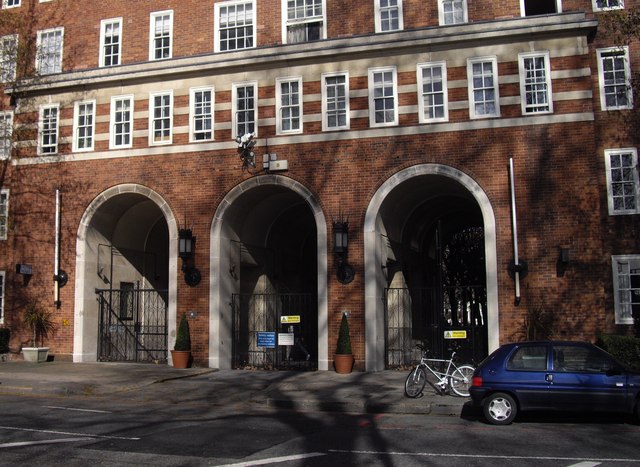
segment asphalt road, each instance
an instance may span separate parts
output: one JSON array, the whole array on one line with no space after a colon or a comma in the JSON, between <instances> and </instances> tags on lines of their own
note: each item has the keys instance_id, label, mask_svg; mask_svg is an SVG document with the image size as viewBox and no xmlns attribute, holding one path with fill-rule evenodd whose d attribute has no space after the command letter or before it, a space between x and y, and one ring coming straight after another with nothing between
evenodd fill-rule
<instances>
[{"instance_id":1,"label":"asphalt road","mask_svg":"<svg viewBox=\"0 0 640 467\"><path fill-rule=\"evenodd\" d=\"M260 465L297 466L414 466L418 465L451 466L607 466L640 465L640 426L616 417L605 418L569 417L565 415L526 417L508 427L496 427L485 424L472 411L459 417L379 414L355 414L259 409L246 405L219 406L203 400L179 400L170 384L143 396L132 394L115 397L49 397L0 395L0 465L59 466L107 466L140 465L169 466Z\"/></svg>"}]
</instances>

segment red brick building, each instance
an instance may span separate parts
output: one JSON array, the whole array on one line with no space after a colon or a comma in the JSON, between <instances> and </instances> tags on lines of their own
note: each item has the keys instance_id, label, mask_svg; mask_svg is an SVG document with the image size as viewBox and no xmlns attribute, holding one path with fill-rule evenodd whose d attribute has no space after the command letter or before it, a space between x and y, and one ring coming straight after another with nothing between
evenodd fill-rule
<instances>
[{"instance_id":1,"label":"red brick building","mask_svg":"<svg viewBox=\"0 0 640 467\"><path fill-rule=\"evenodd\" d=\"M413 359L415 343L423 341L437 354L455 344L466 358L478 360L503 342L536 336L594 340L602 332L631 333L640 257L636 233L638 205L637 144L631 77L638 64L638 45L611 41L601 22L636 5L620 0L479 1L459 0L241 0L174 2L128 1L4 0L1 16L3 158L0 233L1 326L10 327L13 353L29 343L29 333L21 323L25 304L35 299L53 313L56 329L47 342L56 357L84 361L168 361L180 316L188 314L195 363L216 367L295 367L331 369L341 315L347 312L357 369L371 371L404 365ZM189 234L196 240L190 254L180 255L180 246ZM347 249L334 239L346 227Z\"/></svg>"}]
</instances>

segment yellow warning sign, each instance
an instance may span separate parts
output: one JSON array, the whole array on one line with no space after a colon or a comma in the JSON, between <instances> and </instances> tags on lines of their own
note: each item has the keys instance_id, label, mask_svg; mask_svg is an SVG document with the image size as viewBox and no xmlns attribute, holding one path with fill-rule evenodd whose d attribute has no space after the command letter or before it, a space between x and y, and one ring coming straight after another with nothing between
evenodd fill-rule
<instances>
[{"instance_id":1,"label":"yellow warning sign","mask_svg":"<svg viewBox=\"0 0 640 467\"><path fill-rule=\"evenodd\" d=\"M447 339L466 339L467 337L467 331L465 330L446 330L448 331L444 331L444 338Z\"/></svg>"},{"instance_id":2,"label":"yellow warning sign","mask_svg":"<svg viewBox=\"0 0 640 467\"><path fill-rule=\"evenodd\" d=\"M300 315L290 315L286 316L281 316L280 320L282 325L283 324L293 324L300 323L301 319Z\"/></svg>"}]
</instances>

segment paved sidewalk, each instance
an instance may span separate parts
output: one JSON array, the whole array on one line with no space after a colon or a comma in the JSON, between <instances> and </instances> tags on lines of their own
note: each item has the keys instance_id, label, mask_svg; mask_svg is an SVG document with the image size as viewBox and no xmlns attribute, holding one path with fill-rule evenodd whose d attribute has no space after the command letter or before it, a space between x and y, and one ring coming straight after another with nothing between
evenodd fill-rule
<instances>
[{"instance_id":1,"label":"paved sidewalk","mask_svg":"<svg viewBox=\"0 0 640 467\"><path fill-rule=\"evenodd\" d=\"M233 400L275 408L289 408L299 410L432 414L459 416L469 399L447 395L438 395L428 384L422 398L411 399L404 396L404 382L407 372L387 371L371 373L359 372L343 375L330 371L300 372L284 371L218 370L206 368L192 368L181 370L165 365L121 363L80 363L62 362L30 363L18 360L0 363L0 394L32 394L66 396L103 396L126 392L138 391L146 387L160 388L163 384L169 389L188 387L189 391L200 390L219 395L221 400Z\"/></svg>"}]
</instances>

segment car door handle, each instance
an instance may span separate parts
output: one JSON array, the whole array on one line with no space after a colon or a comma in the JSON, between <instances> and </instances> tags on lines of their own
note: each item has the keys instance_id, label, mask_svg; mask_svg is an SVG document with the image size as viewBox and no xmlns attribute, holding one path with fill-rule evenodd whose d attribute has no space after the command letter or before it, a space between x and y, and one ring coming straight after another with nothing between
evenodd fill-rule
<instances>
[{"instance_id":1,"label":"car door handle","mask_svg":"<svg viewBox=\"0 0 640 467\"><path fill-rule=\"evenodd\" d=\"M552 383L553 381L553 374L546 374L545 379L547 382Z\"/></svg>"}]
</instances>

